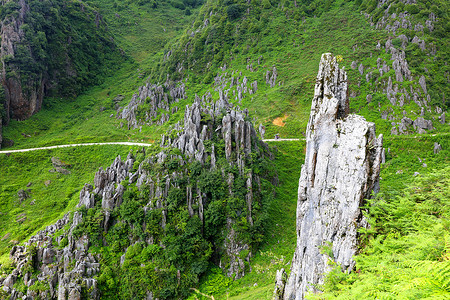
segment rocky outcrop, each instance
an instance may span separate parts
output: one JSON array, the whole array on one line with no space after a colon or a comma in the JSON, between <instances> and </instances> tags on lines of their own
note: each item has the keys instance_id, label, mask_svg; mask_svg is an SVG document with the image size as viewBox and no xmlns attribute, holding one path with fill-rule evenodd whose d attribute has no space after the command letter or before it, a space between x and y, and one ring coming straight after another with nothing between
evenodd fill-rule
<instances>
[{"instance_id":1,"label":"rocky outcrop","mask_svg":"<svg viewBox=\"0 0 450 300\"><path fill-rule=\"evenodd\" d=\"M75 96L89 85L98 82L100 72L104 76L102 65L114 58L116 64L121 59L119 52L110 38L106 36L107 29L100 15L89 6L81 1L68 5L63 1L52 1L37 5L26 0L1 1L2 17L0 31L1 38L0 47L1 66L0 75L2 99L0 103L3 113L3 125L8 124L10 119L25 120L40 110L44 99L48 95L70 97Z\"/></svg>"},{"instance_id":2,"label":"rocky outcrop","mask_svg":"<svg viewBox=\"0 0 450 300\"><path fill-rule=\"evenodd\" d=\"M299 182L297 212L297 246L292 263L290 275L285 287L283 299L303 299L307 292L317 292L317 285L323 283L324 275L331 269L328 260L333 260L345 272L350 272L355 264L353 257L357 252L358 237L357 228L368 226L360 208L366 198L370 198L372 191L377 191L382 154L382 136L376 137L374 124L366 121L362 116L348 115L347 74L339 68L335 58L330 54L323 54L320 63L306 136L307 141L305 162L302 168Z\"/></svg>"},{"instance_id":3,"label":"rocky outcrop","mask_svg":"<svg viewBox=\"0 0 450 300\"><path fill-rule=\"evenodd\" d=\"M25 24L25 20L30 11L30 6L23 0L19 0L17 10L18 14L14 15L10 15L1 21L1 43L2 71L2 83L5 90L5 109L6 113L5 120L7 124L11 115L16 119L22 120L27 118L36 112L40 110L44 93L44 87L46 80L44 74L33 74L37 76L31 76L25 83L21 75L19 66L13 62L15 56L19 46L23 46L25 38L25 33L22 26ZM26 55L32 58L31 49L26 47L21 47L27 51Z\"/></svg>"},{"instance_id":4,"label":"rocky outcrop","mask_svg":"<svg viewBox=\"0 0 450 300\"><path fill-rule=\"evenodd\" d=\"M175 113L178 109L175 105L171 110L171 105L186 97L184 83L178 83L167 80L163 85L147 84L139 88L139 92L133 96L128 105L122 108L118 108L117 118L126 120L128 123L128 128L138 128L142 125L152 125L154 124L161 125L168 121L171 114ZM166 111L161 113L161 110Z\"/></svg>"},{"instance_id":5,"label":"rocky outcrop","mask_svg":"<svg viewBox=\"0 0 450 300\"><path fill-rule=\"evenodd\" d=\"M424 133L432 128L436 116L427 117L431 125L424 126L418 125L407 127L401 118L408 117L414 119L419 112L424 118L424 111L432 113L431 105L438 98L445 98L446 92L442 86L433 85L427 87L427 83L434 82L434 73L429 71L431 65L426 64L420 68L415 68L416 73L411 72L410 63L414 66L418 62L410 56L407 49L415 48L411 44L417 45L424 57L431 57L439 65L444 65L443 57L436 55L438 41L428 33L434 30L435 24L442 24L446 22L439 19L433 12L429 12L428 16L413 13L405 6L400 3L412 4L416 2L399 0L390 2L379 1L376 9L371 14L365 14L375 28L387 32L387 40L378 40L369 56L378 55L376 65L363 66L365 70L353 73L361 76L358 88L363 84L368 89L370 94L384 94L390 103L379 103L391 107L390 116L385 115L386 110L382 108L379 109L384 119L389 118L392 122L391 134L399 134ZM401 114L400 107L417 107L417 111L406 109ZM357 61L352 64L352 69L356 69ZM390 59L386 59L385 53L391 55Z\"/></svg>"},{"instance_id":6,"label":"rocky outcrop","mask_svg":"<svg viewBox=\"0 0 450 300\"><path fill-rule=\"evenodd\" d=\"M186 107L184 124L176 124L172 130L162 137L160 144L148 153L143 149L139 154L146 159L137 160L131 153L123 160L119 155L107 169L99 168L94 178L94 185L86 184L81 191L77 210L70 221L70 214L31 238L25 246L18 246L10 253L17 267L13 273L0 280L0 286L13 300L23 296L12 286L21 277L29 287L36 283L48 285L47 291L35 292L30 288L26 299L78 299L87 293L89 299L101 298L96 278L99 274L101 254L92 254L91 244L98 246L109 246L107 235L119 226L147 228L147 224L128 223L118 217L131 192L138 191L141 205L138 209L144 215L143 220L150 220L145 216L158 216L155 226L157 234L146 231L135 237L129 232L124 242L131 246L138 241L147 245L157 244L162 249L169 247L162 236L167 228L174 228L174 199L179 202L177 209L186 211L186 217L201 221L201 229L195 233L207 243L214 242L214 249L208 248L204 255L210 255L214 251L214 262L222 268L227 275L235 279L240 278L250 271L249 262L252 256L253 247L252 240L243 238L242 223L260 233L260 219L259 208L266 203L261 186L263 179L266 193L270 194L270 181L275 179L265 175L263 163L273 158L268 146L257 138L257 134L249 119L247 110L242 110L228 103L223 96L214 102L209 96L197 97L192 105ZM90 217L95 212L99 235L87 235L94 228ZM209 241L201 233L216 231L219 238ZM222 217L212 221L223 220L217 228L211 224L211 213ZM55 168L68 165L54 157L52 161ZM215 179L222 184L220 197L213 195L219 187ZM223 207L222 213L209 210L214 207ZM120 265L126 266L126 254L120 260ZM234 203L226 209L226 199ZM256 173L252 162L259 165ZM148 293L154 294L158 292L149 289ZM176 276L180 280L180 269ZM173 195L183 195L179 199ZM91 228L86 231L85 224ZM167 268L162 264L161 269Z\"/></svg>"},{"instance_id":7,"label":"rocky outcrop","mask_svg":"<svg viewBox=\"0 0 450 300\"><path fill-rule=\"evenodd\" d=\"M78 212L74 212L72 220L69 213L54 224L32 236L24 246L14 246L10 252L10 258L16 267L6 278L1 285L4 292L10 295L10 299L80 299L83 289L87 291L88 299L98 299L97 281L93 278L99 271L100 265L95 257L88 251L90 242L86 234L78 237L73 234L73 230L82 222L82 215ZM26 295L14 289L14 285L20 277L28 288ZM55 233L70 225L69 230L56 237ZM45 289L35 287L45 285Z\"/></svg>"}]
</instances>

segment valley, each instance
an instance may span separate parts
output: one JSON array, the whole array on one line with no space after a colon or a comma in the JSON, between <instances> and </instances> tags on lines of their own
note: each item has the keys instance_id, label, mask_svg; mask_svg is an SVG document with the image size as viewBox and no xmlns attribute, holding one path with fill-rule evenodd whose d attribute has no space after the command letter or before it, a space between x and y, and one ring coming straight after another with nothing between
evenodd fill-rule
<instances>
[{"instance_id":1,"label":"valley","mask_svg":"<svg viewBox=\"0 0 450 300\"><path fill-rule=\"evenodd\" d=\"M365 199L361 209L370 226L358 229L358 243L354 267L347 273L330 260L330 270L317 294L309 294L305 299L432 299L449 296L449 263L449 126L448 122L449 94L449 4L445 1L387 1L185 0L106 0L70 1L69 16L57 0L61 22L53 25L84 47L64 46L79 75L64 83L73 90L56 89L56 78L43 98L41 110L18 121L13 112L2 112L0 172L0 299L17 299L20 293L33 299L213 299L272 299L278 270L283 268L289 274L297 242L296 231L299 178L307 147L307 130L317 79L318 66L323 53L332 53L340 67L347 72L349 111L375 124L376 134L383 134L384 162L380 169L379 192ZM58 51L47 28L33 21L34 30L46 32L48 56ZM27 73L16 54L16 60L1 59L23 77ZM111 52L89 47L88 39L111 43ZM16 8L2 4L3 29ZM53 64L38 71L51 79ZM101 16L102 25L93 26L94 15ZM12 1L36 8L31 0ZM81 36L78 28L89 28L88 37ZM3 95L0 100L4 111L9 100ZM20 276L8 279L22 265ZM65 225L50 230L57 221ZM31 237L34 243L23 247ZM71 31L60 24L71 24ZM2 29L2 42L7 31ZM31 58L36 58L31 45Z\"/></svg>"}]
</instances>

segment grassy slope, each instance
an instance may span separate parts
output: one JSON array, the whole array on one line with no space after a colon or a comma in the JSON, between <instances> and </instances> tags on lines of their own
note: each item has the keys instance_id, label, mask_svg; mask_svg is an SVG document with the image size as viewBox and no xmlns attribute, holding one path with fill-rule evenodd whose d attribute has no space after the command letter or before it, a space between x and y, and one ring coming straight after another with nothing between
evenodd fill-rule
<instances>
[{"instance_id":1,"label":"grassy slope","mask_svg":"<svg viewBox=\"0 0 450 300\"><path fill-rule=\"evenodd\" d=\"M294 252L296 243L295 222L297 199L298 180L303 157L305 142L271 142L270 145L278 149L275 161L280 183L276 191L276 198L269 210L269 217L268 232L258 252L254 254L252 261L252 271L241 279L233 281L222 274L220 270L216 268L211 269L200 284L199 290L208 295L214 295L215 299L270 299L274 288L273 284L276 272L280 268L288 269ZM190 299L208 299L194 292Z\"/></svg>"},{"instance_id":2,"label":"grassy slope","mask_svg":"<svg viewBox=\"0 0 450 300\"><path fill-rule=\"evenodd\" d=\"M7 258L11 246L16 243L25 241L32 234L53 222L75 207L79 200L79 194L85 182L93 184L93 176L99 167L107 168L117 155L126 156L130 150L137 147L112 145L108 146L88 146L76 148L66 148L50 150L41 150L33 152L7 154L0 154L0 171L2 175L0 179L0 225L0 265ZM49 172L52 168L51 157L57 157L72 166L68 170L72 173L68 175ZM30 189L29 198L21 203L16 192L21 189ZM26 220L22 222L16 222L25 216ZM34 205L30 204L34 200Z\"/></svg>"},{"instance_id":3,"label":"grassy slope","mask_svg":"<svg viewBox=\"0 0 450 300\"><path fill-rule=\"evenodd\" d=\"M259 42L258 49L268 49L272 51L263 53L265 67L276 65L280 75L280 80L285 83L270 90L264 83L255 98L243 100L243 106L248 107L257 121L266 125L268 137L278 132L283 136L300 137L306 126L309 116L309 102L313 94L314 81L321 53L326 52L342 55L345 59L340 64L345 66L350 73L350 83L353 89L357 89L357 70L351 70L350 65L352 61L367 57L365 63L374 65L372 60L376 61L376 53L369 58L378 40L386 39L386 35L381 31L375 31L359 13L350 5L342 2L316 19L307 19L301 25L294 20L288 20L274 13L268 26L267 38ZM435 123L436 128L432 133L436 136L424 135L391 137L389 133L390 129L390 121L382 120L377 108L378 102L368 106L361 101L367 94L363 94L352 102L351 107L352 111L363 115L370 121L375 122L379 133L385 134L385 147L391 150L387 155L387 161L382 172L382 191L391 198L402 193L404 189L413 184L415 171L425 176L449 165L448 152L441 152L438 156L433 153L434 142L438 142L445 148L448 143L448 126ZM254 272L235 282L229 282L221 275L214 271L210 273L200 287L200 291L217 299L270 299L272 295L275 270L283 267L288 269L295 245L295 226L292 220L284 218L279 225L284 229L282 236L292 236L281 241L268 239L260 251L254 258ZM284 181L292 183L292 187L282 187L289 191L292 202L282 207L286 209L285 213L295 215L295 203L299 170L303 157L302 151L296 151L298 171L280 165L279 170L289 170ZM246 71L247 57L257 57L260 52L250 50L249 54L236 57L228 64L228 68L239 69L250 80L263 78L267 68L253 73ZM288 115L285 127L273 126L272 119ZM276 45L276 36L285 31L291 34L283 36L283 43ZM414 103L401 109L417 109ZM380 104L384 108L390 105L381 100ZM358 50L352 51L352 45L358 45ZM342 297L346 300L351 294L347 293ZM194 294L193 298L201 298L200 294ZM372 251L370 246L367 251Z\"/></svg>"}]
</instances>

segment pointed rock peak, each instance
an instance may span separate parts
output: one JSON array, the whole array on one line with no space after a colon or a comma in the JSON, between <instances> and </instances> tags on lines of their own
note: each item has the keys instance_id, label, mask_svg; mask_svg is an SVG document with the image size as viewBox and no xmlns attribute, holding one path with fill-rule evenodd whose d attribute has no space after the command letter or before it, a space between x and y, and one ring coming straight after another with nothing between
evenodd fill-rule
<instances>
[{"instance_id":1,"label":"pointed rock peak","mask_svg":"<svg viewBox=\"0 0 450 300\"><path fill-rule=\"evenodd\" d=\"M374 124L366 121L362 116L348 115L347 78L346 73L338 67L336 59L329 54L323 54L320 63L310 117L306 133L307 139L305 162L301 170L298 192L297 217L297 246L292 263L290 275L283 292L280 287L276 299L303 299L308 292L318 292L317 286L324 282L324 274L330 271L329 260L333 260L345 272L351 272L355 265L353 258L357 251L358 243L358 228L368 226L360 208L373 191L377 192L382 155L382 136L376 137Z\"/></svg>"},{"instance_id":2,"label":"pointed rock peak","mask_svg":"<svg viewBox=\"0 0 450 300\"><path fill-rule=\"evenodd\" d=\"M313 102L311 110L328 114L332 114L333 117L343 119L349 114L348 90L347 75L344 69L340 69L336 60L336 58L329 53L326 53L322 55L316 82Z\"/></svg>"}]
</instances>

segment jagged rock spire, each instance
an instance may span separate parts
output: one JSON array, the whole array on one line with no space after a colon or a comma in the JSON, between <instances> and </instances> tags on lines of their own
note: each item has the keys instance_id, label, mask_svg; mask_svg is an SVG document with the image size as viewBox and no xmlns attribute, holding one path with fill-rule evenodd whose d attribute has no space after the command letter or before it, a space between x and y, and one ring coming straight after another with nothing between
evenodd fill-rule
<instances>
[{"instance_id":1,"label":"jagged rock spire","mask_svg":"<svg viewBox=\"0 0 450 300\"><path fill-rule=\"evenodd\" d=\"M328 260L332 259L341 266L342 270L348 272L355 268L353 257L356 253L358 240L357 228L367 226L360 208L365 199L370 197L372 192L377 190L382 152L382 134L377 138L375 134L375 125L356 115L348 115L347 76L344 70L339 68L335 58L331 54L327 53L322 55L315 87L315 94L312 102L310 119L307 127L306 138L307 142L305 162L302 168L299 183L297 213L297 246L292 263L290 275L282 295L278 295L278 299L303 299L309 291L316 292L315 285L323 283L324 274L330 270ZM331 257L324 253L323 248L329 248Z\"/></svg>"}]
</instances>

